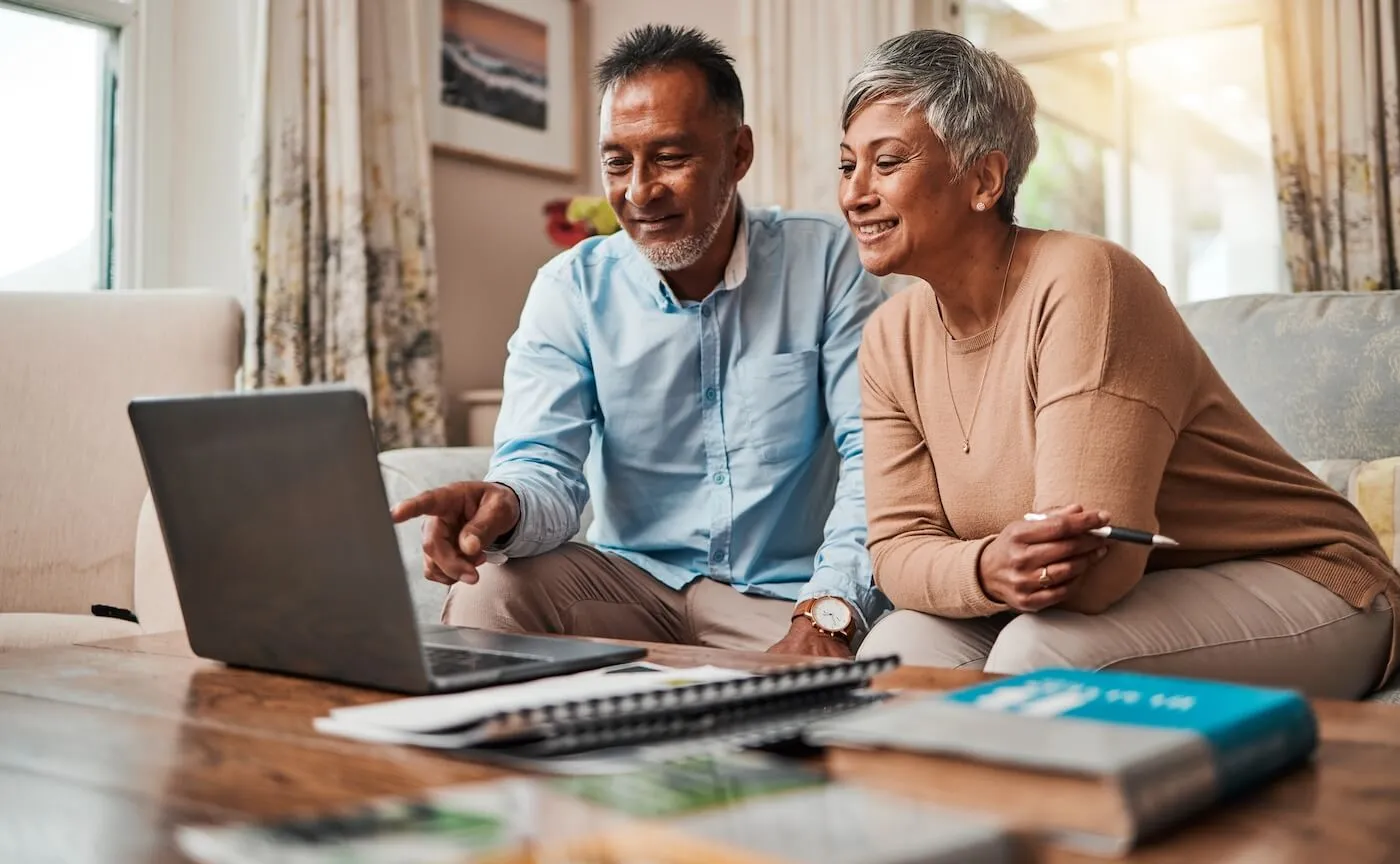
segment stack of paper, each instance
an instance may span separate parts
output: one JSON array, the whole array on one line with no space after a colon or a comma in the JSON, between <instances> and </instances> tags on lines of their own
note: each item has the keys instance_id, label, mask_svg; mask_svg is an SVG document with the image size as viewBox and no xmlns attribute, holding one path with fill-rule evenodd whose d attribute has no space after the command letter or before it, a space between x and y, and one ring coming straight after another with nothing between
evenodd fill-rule
<instances>
[{"instance_id":1,"label":"stack of paper","mask_svg":"<svg viewBox=\"0 0 1400 864\"><path fill-rule=\"evenodd\" d=\"M400 699L373 704L331 709L330 715L314 720L315 729L324 733L382 743L397 743L444 749L458 749L507 740L526 734L531 712L538 709L541 716L549 706L621 695L663 691L681 686L749 677L749 673L711 666L672 668L649 663L635 663L568 675L459 693Z\"/></svg>"}]
</instances>

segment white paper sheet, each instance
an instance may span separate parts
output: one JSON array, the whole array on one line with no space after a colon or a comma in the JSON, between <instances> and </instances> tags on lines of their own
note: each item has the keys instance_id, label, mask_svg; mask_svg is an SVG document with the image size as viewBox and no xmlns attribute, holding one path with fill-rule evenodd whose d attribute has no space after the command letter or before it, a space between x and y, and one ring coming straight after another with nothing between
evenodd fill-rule
<instances>
[{"instance_id":1,"label":"white paper sheet","mask_svg":"<svg viewBox=\"0 0 1400 864\"><path fill-rule=\"evenodd\" d=\"M425 733L440 733L444 730L470 731L464 728L503 712L607 696L667 690L676 686L750 677L750 673L712 666L675 668L633 663L586 672L458 693L400 699L374 704L331 709L329 718L317 718L317 731L345 735L359 729L370 740L424 744ZM455 746L466 746L481 736L477 736Z\"/></svg>"}]
</instances>

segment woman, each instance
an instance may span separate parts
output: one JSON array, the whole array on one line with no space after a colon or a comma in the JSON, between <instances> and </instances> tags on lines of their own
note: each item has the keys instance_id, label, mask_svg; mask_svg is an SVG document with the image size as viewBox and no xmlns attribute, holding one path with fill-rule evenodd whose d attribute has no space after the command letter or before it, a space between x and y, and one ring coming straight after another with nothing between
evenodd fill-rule
<instances>
[{"instance_id":1,"label":"woman","mask_svg":"<svg viewBox=\"0 0 1400 864\"><path fill-rule=\"evenodd\" d=\"M897 652L909 663L1013 673L1048 666L1122 669L1293 687L1315 696L1355 698L1377 688L1393 667L1399 577L1359 513L1275 443L1226 386L1149 270L1127 250L1095 237L1018 228L1013 221L1015 194L1037 150L1034 98L1022 76L1004 61L947 32L917 31L883 43L851 81L844 103L840 201L868 271L911 275L928 283L897 294L870 319L861 356L869 540L877 583L899 609L878 623L864 641L862 656ZM1180 546L1162 549L1105 539L1088 532L1110 524L1165 534Z\"/></svg>"}]
</instances>

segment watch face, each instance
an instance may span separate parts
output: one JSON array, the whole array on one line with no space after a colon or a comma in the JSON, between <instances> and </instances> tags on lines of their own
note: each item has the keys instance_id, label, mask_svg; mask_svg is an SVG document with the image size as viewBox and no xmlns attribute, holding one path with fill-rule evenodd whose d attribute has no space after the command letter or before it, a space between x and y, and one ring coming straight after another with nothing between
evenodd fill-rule
<instances>
[{"instance_id":1,"label":"watch face","mask_svg":"<svg viewBox=\"0 0 1400 864\"><path fill-rule=\"evenodd\" d=\"M825 598L813 605L812 612L815 622L820 628L829 632L837 632L844 631L850 624L852 620L852 612L844 602L831 598Z\"/></svg>"}]
</instances>

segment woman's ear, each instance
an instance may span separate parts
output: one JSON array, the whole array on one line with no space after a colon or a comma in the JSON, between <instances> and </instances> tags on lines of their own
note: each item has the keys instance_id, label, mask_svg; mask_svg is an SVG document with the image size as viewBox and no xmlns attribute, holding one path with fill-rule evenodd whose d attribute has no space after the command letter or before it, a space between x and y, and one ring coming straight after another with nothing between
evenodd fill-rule
<instances>
[{"instance_id":1,"label":"woman's ear","mask_svg":"<svg viewBox=\"0 0 1400 864\"><path fill-rule=\"evenodd\" d=\"M971 206L975 209L981 211L994 209L1005 188L1005 182L1008 165L1008 159L1003 152L994 150L980 158L972 167L970 173L972 197Z\"/></svg>"}]
</instances>

